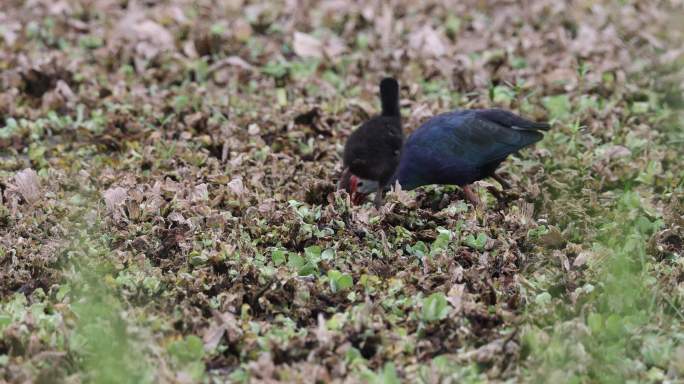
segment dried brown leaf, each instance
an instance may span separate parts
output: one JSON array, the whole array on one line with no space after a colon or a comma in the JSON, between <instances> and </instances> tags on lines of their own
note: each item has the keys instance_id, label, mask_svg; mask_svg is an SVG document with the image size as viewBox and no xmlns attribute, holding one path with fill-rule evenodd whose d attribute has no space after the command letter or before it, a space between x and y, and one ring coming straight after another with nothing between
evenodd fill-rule
<instances>
[{"instance_id":1,"label":"dried brown leaf","mask_svg":"<svg viewBox=\"0 0 684 384\"><path fill-rule=\"evenodd\" d=\"M294 52L298 55L303 57L323 58L323 45L319 40L312 36L308 34L296 31L295 30L294 37L293 46Z\"/></svg>"},{"instance_id":2,"label":"dried brown leaf","mask_svg":"<svg viewBox=\"0 0 684 384\"><path fill-rule=\"evenodd\" d=\"M447 53L448 47L442 35L440 34L431 27L426 25L411 34L409 40L409 47L420 54L421 56L438 57L445 55Z\"/></svg>"},{"instance_id":3,"label":"dried brown leaf","mask_svg":"<svg viewBox=\"0 0 684 384\"><path fill-rule=\"evenodd\" d=\"M14 183L17 190L27 203L32 203L37 202L41 196L39 175L32 169L28 168L17 173L14 178Z\"/></svg>"}]
</instances>

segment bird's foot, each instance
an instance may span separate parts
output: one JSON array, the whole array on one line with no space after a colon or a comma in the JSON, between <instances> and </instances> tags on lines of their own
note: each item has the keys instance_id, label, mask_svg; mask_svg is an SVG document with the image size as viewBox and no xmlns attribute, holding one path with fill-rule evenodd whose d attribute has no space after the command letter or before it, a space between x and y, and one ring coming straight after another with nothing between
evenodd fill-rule
<instances>
[{"instance_id":1,"label":"bird's foot","mask_svg":"<svg viewBox=\"0 0 684 384\"><path fill-rule=\"evenodd\" d=\"M467 200L475 207L480 207L482 204L479 198L475 192L471 189L470 185L467 185L462 187L462 189Z\"/></svg>"},{"instance_id":2,"label":"bird's foot","mask_svg":"<svg viewBox=\"0 0 684 384\"><path fill-rule=\"evenodd\" d=\"M487 191L491 193L495 198L498 201L506 200L503 192L495 188L497 187L492 186L488 186L487 189Z\"/></svg>"},{"instance_id":3,"label":"bird's foot","mask_svg":"<svg viewBox=\"0 0 684 384\"><path fill-rule=\"evenodd\" d=\"M510 183L506 180L500 175L492 172L491 177L501 185L502 190L500 191L494 187L488 188L488 191L492 193L501 207L506 206L509 202L514 200L518 198L518 194L512 189Z\"/></svg>"},{"instance_id":4,"label":"bird's foot","mask_svg":"<svg viewBox=\"0 0 684 384\"><path fill-rule=\"evenodd\" d=\"M501 185L504 190L509 189L510 189L510 183L504 179L503 178L501 175L494 173L493 174L492 172L491 177Z\"/></svg>"},{"instance_id":5,"label":"bird's foot","mask_svg":"<svg viewBox=\"0 0 684 384\"><path fill-rule=\"evenodd\" d=\"M494 197L496 200L498 208L499 209L505 208L508 204L509 200L510 200L509 191L500 191L494 186L489 186L488 188L487 186L487 191L491 193Z\"/></svg>"}]
</instances>

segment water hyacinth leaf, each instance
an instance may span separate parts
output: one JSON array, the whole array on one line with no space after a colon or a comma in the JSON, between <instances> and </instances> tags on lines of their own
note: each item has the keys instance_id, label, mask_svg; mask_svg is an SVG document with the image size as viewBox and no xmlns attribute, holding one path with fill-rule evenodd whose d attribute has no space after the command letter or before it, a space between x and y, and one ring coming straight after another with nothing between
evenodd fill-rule
<instances>
[{"instance_id":1,"label":"water hyacinth leaf","mask_svg":"<svg viewBox=\"0 0 684 384\"><path fill-rule=\"evenodd\" d=\"M328 261L333 260L335 257L335 250L331 248L326 248L322 253L320 257L321 260Z\"/></svg>"},{"instance_id":2,"label":"water hyacinth leaf","mask_svg":"<svg viewBox=\"0 0 684 384\"><path fill-rule=\"evenodd\" d=\"M506 86L500 85L492 88L490 92L490 97L494 103L501 104L507 104L514 100L515 96L515 92Z\"/></svg>"},{"instance_id":3,"label":"water hyacinth leaf","mask_svg":"<svg viewBox=\"0 0 684 384\"><path fill-rule=\"evenodd\" d=\"M433 242L430 248L430 255L433 256L440 253L447 248L453 237L453 233L446 229L440 227L437 228L438 234L437 238Z\"/></svg>"},{"instance_id":4,"label":"water hyacinth leaf","mask_svg":"<svg viewBox=\"0 0 684 384\"><path fill-rule=\"evenodd\" d=\"M369 370L364 370L361 376L364 382L372 384L400 384L401 382L397 374L396 369L394 363L389 362L384 365L384 367L376 373Z\"/></svg>"},{"instance_id":5,"label":"water hyacinth leaf","mask_svg":"<svg viewBox=\"0 0 684 384\"><path fill-rule=\"evenodd\" d=\"M282 249L274 249L273 251L272 249L271 257L273 262L275 266L279 266L285 263L286 263L287 259L286 254L287 256L287 251Z\"/></svg>"},{"instance_id":6,"label":"water hyacinth leaf","mask_svg":"<svg viewBox=\"0 0 684 384\"><path fill-rule=\"evenodd\" d=\"M301 256L297 254L291 253L288 258L288 267L299 270L298 269L302 268L305 265L307 261Z\"/></svg>"},{"instance_id":7,"label":"water hyacinth leaf","mask_svg":"<svg viewBox=\"0 0 684 384\"><path fill-rule=\"evenodd\" d=\"M0 314L0 331L4 331L4 329L12 323L12 319L9 315L5 314Z\"/></svg>"},{"instance_id":8,"label":"water hyacinth leaf","mask_svg":"<svg viewBox=\"0 0 684 384\"><path fill-rule=\"evenodd\" d=\"M340 272L336 270L329 270L327 275L332 292L336 293L347 289L353 286L353 281L352 277L348 274Z\"/></svg>"},{"instance_id":9,"label":"water hyacinth leaf","mask_svg":"<svg viewBox=\"0 0 684 384\"><path fill-rule=\"evenodd\" d=\"M315 245L305 248L304 251L305 257L307 261L314 264L318 263L321 259L322 250L320 246Z\"/></svg>"},{"instance_id":10,"label":"water hyacinth leaf","mask_svg":"<svg viewBox=\"0 0 684 384\"><path fill-rule=\"evenodd\" d=\"M624 322L620 315L612 314L606 319L605 324L605 330L610 336L615 337L619 337L623 334L624 326Z\"/></svg>"},{"instance_id":11,"label":"water hyacinth leaf","mask_svg":"<svg viewBox=\"0 0 684 384\"><path fill-rule=\"evenodd\" d=\"M429 322L432 321L438 321L446 318L449 312L450 308L445 295L440 292L435 292L423 300L422 304L422 308L421 315L422 320Z\"/></svg>"},{"instance_id":12,"label":"water hyacinth leaf","mask_svg":"<svg viewBox=\"0 0 684 384\"><path fill-rule=\"evenodd\" d=\"M318 272L317 264L313 261L294 253L290 253L288 260L288 266L292 269L296 270L299 276L305 276L316 275Z\"/></svg>"},{"instance_id":13,"label":"water hyacinth leaf","mask_svg":"<svg viewBox=\"0 0 684 384\"><path fill-rule=\"evenodd\" d=\"M420 259L424 258L429 252L428 246L422 241L417 241L413 246L407 245L406 248L409 253L414 256Z\"/></svg>"},{"instance_id":14,"label":"water hyacinth leaf","mask_svg":"<svg viewBox=\"0 0 684 384\"><path fill-rule=\"evenodd\" d=\"M198 336L190 335L183 339L175 341L170 344L167 349L168 353L182 363L188 363L200 360L204 357L204 346L202 340Z\"/></svg>"},{"instance_id":15,"label":"water hyacinth leaf","mask_svg":"<svg viewBox=\"0 0 684 384\"><path fill-rule=\"evenodd\" d=\"M183 339L172 342L167 348L167 351L176 361L180 370L186 373L195 380L199 380L204 376L205 368L202 358L203 358L205 353L204 348L204 343L200 337L193 335L189 335Z\"/></svg>"},{"instance_id":16,"label":"water hyacinth leaf","mask_svg":"<svg viewBox=\"0 0 684 384\"><path fill-rule=\"evenodd\" d=\"M316 265L310 262L306 262L302 267L298 269L298 272L299 276L306 276L317 275L318 273L318 269Z\"/></svg>"},{"instance_id":17,"label":"water hyacinth leaf","mask_svg":"<svg viewBox=\"0 0 684 384\"><path fill-rule=\"evenodd\" d=\"M535 302L536 304L541 306L546 305L550 303L552 299L552 296L547 292L542 292L535 297Z\"/></svg>"},{"instance_id":18,"label":"water hyacinth leaf","mask_svg":"<svg viewBox=\"0 0 684 384\"><path fill-rule=\"evenodd\" d=\"M464 240L464 244L470 247L480 251L483 250L487 242L488 238L484 233L480 233L476 236L472 235L474 234L469 234Z\"/></svg>"},{"instance_id":19,"label":"water hyacinth leaf","mask_svg":"<svg viewBox=\"0 0 684 384\"><path fill-rule=\"evenodd\" d=\"M0 378L26 382L279 382L478 383L491 381L584 383L677 382L684 374L681 322L682 178L682 31L677 24L684 2L594 1L583 4L532 0L524 7L493 0L429 4L308 2L304 13L290 2L118 1L3 1L0 21L0 289ZM467 203L456 186L438 186L390 192L382 209L373 209L371 196L361 206L347 204L347 194L335 188L343 168L341 151L350 133L381 110L377 84L387 74L398 78L405 139L431 117L456 109L503 108L535 121L554 123L539 142L505 159L496 170L510 187L490 177L479 183L480 208ZM204 355L193 351L193 335L203 335ZM31 167L38 179L14 175ZM430 295L442 291L447 303Z\"/></svg>"}]
</instances>

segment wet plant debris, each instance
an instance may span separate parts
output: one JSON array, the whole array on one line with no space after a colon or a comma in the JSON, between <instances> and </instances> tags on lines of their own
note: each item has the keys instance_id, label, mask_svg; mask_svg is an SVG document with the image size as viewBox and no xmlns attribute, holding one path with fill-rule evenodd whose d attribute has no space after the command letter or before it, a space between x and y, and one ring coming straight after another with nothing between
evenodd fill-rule
<instances>
[{"instance_id":1,"label":"wet plant debris","mask_svg":"<svg viewBox=\"0 0 684 384\"><path fill-rule=\"evenodd\" d=\"M0 5L0 383L81 383L460 382L659 383L684 381L684 258L684 189L682 105L684 51L681 1L398 1L292 1L254 2L246 0L3 0ZM379 111L378 82L388 76L399 79L401 123L406 136L435 115L457 109L501 108L553 126L540 141L510 157L498 168L510 189L489 178L473 184L481 206L473 208L459 187L440 185L388 192L380 211L370 202L354 207L347 193L338 190L344 144L351 133Z\"/></svg>"}]
</instances>

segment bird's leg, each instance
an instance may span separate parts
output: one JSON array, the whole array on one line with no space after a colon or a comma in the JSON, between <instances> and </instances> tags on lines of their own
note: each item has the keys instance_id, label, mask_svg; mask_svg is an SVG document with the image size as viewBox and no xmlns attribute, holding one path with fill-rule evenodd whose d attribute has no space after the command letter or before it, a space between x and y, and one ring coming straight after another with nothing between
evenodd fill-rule
<instances>
[{"instance_id":1,"label":"bird's leg","mask_svg":"<svg viewBox=\"0 0 684 384\"><path fill-rule=\"evenodd\" d=\"M510 183L504 179L501 175L492 172L491 177L495 180L500 184L502 188L501 192L494 187L491 188L490 191L496 198L499 203L505 203L517 195L510 187Z\"/></svg>"},{"instance_id":2,"label":"bird's leg","mask_svg":"<svg viewBox=\"0 0 684 384\"><path fill-rule=\"evenodd\" d=\"M375 208L379 210L384 204L383 196L384 186L379 184L375 195L374 202Z\"/></svg>"},{"instance_id":3,"label":"bird's leg","mask_svg":"<svg viewBox=\"0 0 684 384\"><path fill-rule=\"evenodd\" d=\"M504 179L499 175L494 172L492 172L491 177L495 180L501 185L504 190L509 189L510 189L510 184Z\"/></svg>"},{"instance_id":4,"label":"bird's leg","mask_svg":"<svg viewBox=\"0 0 684 384\"><path fill-rule=\"evenodd\" d=\"M476 207L481 205L481 202L479 198L475 193L475 192L471 190L470 185L466 185L462 187L462 189L467 200Z\"/></svg>"}]
</instances>

